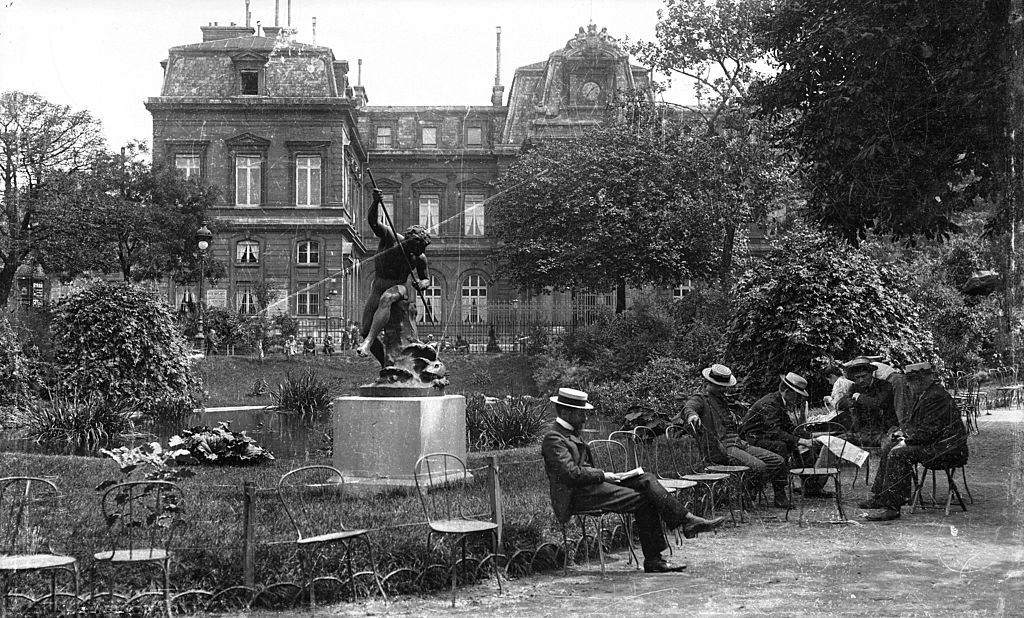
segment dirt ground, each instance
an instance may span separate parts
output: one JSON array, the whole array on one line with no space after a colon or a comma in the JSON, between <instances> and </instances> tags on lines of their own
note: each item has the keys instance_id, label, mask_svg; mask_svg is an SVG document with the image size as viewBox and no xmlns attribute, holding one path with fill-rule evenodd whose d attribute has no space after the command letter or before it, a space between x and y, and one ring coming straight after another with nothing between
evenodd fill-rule
<instances>
[{"instance_id":1,"label":"dirt ground","mask_svg":"<svg viewBox=\"0 0 1024 618\"><path fill-rule=\"evenodd\" d=\"M448 596L397 598L385 606L380 600L318 608L313 615L590 616L652 615L951 616L1024 616L1024 424L1021 410L1000 409L980 418L980 435L972 437L967 479L974 500L965 514L955 504L948 518L941 509L908 514L893 522L865 522L855 504L867 495L862 478L851 488L852 474L844 474L844 506L851 523L798 525L780 520L784 511L769 508L767 516L733 528L729 523L716 535L703 535L677 548L672 559L689 565L684 573L647 575L628 566L623 551L609 564L606 578L600 575L597 563L572 569L566 578L560 572L509 581L500 597L493 581L458 590L458 603L453 610ZM827 519L835 512L831 502L815 501L815 509L807 513L810 519ZM254 612L237 616L282 616L273 612ZM939 494L944 498L945 479L938 479Z\"/></svg>"}]
</instances>

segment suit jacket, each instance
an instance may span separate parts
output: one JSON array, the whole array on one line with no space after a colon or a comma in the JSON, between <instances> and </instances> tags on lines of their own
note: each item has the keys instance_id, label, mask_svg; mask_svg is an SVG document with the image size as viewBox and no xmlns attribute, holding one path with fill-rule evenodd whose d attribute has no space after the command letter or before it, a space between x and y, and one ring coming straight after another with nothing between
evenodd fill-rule
<instances>
[{"instance_id":1,"label":"suit jacket","mask_svg":"<svg viewBox=\"0 0 1024 618\"><path fill-rule=\"evenodd\" d=\"M700 417L701 425L695 436L703 456L708 462L716 464L730 464L727 447L741 445L737 420L726 402L723 398L706 393L691 395L684 405L682 413L673 420L675 424L687 422L694 416Z\"/></svg>"},{"instance_id":2,"label":"suit jacket","mask_svg":"<svg viewBox=\"0 0 1024 618\"><path fill-rule=\"evenodd\" d=\"M940 384L934 382L915 400L909 414L901 428L905 434L908 445L926 445L947 442L952 445L966 444L966 428L951 396Z\"/></svg>"},{"instance_id":3,"label":"suit jacket","mask_svg":"<svg viewBox=\"0 0 1024 618\"><path fill-rule=\"evenodd\" d=\"M777 391L764 396L755 402L744 417L740 424L740 434L746 440L772 440L784 443L792 450L797 447L799 439L794 433L795 426L789 415L781 393Z\"/></svg>"},{"instance_id":4,"label":"suit jacket","mask_svg":"<svg viewBox=\"0 0 1024 618\"><path fill-rule=\"evenodd\" d=\"M845 397L837 403L837 408L846 415L840 415L839 421L846 426L848 430L862 434L882 434L891 428L897 427L899 423L895 409L895 395L893 385L886 381L875 378L868 387L861 389L855 385ZM859 394L858 398L854 399L853 394Z\"/></svg>"},{"instance_id":5,"label":"suit jacket","mask_svg":"<svg viewBox=\"0 0 1024 618\"><path fill-rule=\"evenodd\" d=\"M571 502L574 489L600 484L604 481L604 471L595 467L590 449L584 441L572 432L555 422L547 430L543 439L541 452L544 459L546 472L548 477L552 507L559 522L568 522L572 515Z\"/></svg>"}]
</instances>

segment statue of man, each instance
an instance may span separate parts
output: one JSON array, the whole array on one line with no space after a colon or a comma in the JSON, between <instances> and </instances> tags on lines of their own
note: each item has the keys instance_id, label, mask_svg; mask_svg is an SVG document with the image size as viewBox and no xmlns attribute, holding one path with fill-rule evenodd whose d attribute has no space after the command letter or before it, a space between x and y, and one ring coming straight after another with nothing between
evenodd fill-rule
<instances>
[{"instance_id":1,"label":"statue of man","mask_svg":"<svg viewBox=\"0 0 1024 618\"><path fill-rule=\"evenodd\" d=\"M403 234L397 234L379 221L380 208L383 204L383 193L374 188L372 203L368 213L368 221L371 228L380 240L374 260L375 273L364 309L360 332L363 342L355 349L360 356L371 354L380 362L382 368L390 365L387 352L378 337L388 324L393 322L392 309L395 304L409 312L409 303L414 302L417 290L428 288L430 283L427 273L427 262L424 252L432 239L424 226L412 225ZM415 273L415 277L410 286L408 280ZM411 322L403 317L399 323ZM415 329L411 334L415 338Z\"/></svg>"}]
</instances>

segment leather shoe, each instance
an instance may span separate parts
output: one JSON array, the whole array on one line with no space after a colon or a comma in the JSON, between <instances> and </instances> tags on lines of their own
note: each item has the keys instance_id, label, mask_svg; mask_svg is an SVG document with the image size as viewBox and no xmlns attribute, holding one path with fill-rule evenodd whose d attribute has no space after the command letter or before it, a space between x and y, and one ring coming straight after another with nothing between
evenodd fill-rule
<instances>
[{"instance_id":1,"label":"leather shoe","mask_svg":"<svg viewBox=\"0 0 1024 618\"><path fill-rule=\"evenodd\" d=\"M690 539L695 538L699 533L711 531L721 526L725 520L724 516L711 519L707 519L696 516L691 513L687 517L682 527L682 533L685 539Z\"/></svg>"},{"instance_id":2,"label":"leather shoe","mask_svg":"<svg viewBox=\"0 0 1024 618\"><path fill-rule=\"evenodd\" d=\"M884 509L888 508L887 505L877 501L876 499L872 497L862 501L857 504L858 508L874 510L872 509Z\"/></svg>"},{"instance_id":3,"label":"leather shoe","mask_svg":"<svg viewBox=\"0 0 1024 618\"><path fill-rule=\"evenodd\" d=\"M687 568L685 564L678 565L671 564L664 560L659 559L654 561L644 561L644 569L645 573L661 573L680 572Z\"/></svg>"},{"instance_id":4,"label":"leather shoe","mask_svg":"<svg viewBox=\"0 0 1024 618\"><path fill-rule=\"evenodd\" d=\"M865 517L865 520L870 521L888 521L895 520L900 518L900 513L899 509L884 508L885 509L875 514L870 514Z\"/></svg>"}]
</instances>

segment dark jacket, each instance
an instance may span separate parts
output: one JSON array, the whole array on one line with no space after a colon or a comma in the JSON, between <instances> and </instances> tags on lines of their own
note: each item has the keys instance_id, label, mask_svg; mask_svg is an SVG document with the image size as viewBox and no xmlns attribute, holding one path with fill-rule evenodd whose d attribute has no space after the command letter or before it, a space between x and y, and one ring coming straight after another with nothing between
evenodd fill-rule
<instances>
[{"instance_id":1,"label":"dark jacket","mask_svg":"<svg viewBox=\"0 0 1024 618\"><path fill-rule=\"evenodd\" d=\"M894 387L887 381L875 378L868 387L861 389L855 384L846 396L838 402L837 407L841 413L839 420L852 432L865 435L881 435L900 424L895 412ZM856 400L853 395L858 393Z\"/></svg>"},{"instance_id":2,"label":"dark jacket","mask_svg":"<svg viewBox=\"0 0 1024 618\"><path fill-rule=\"evenodd\" d=\"M717 464L729 464L729 459L726 448L737 445L741 442L739 435L739 425L735 416L724 399L705 392L691 396L684 405L683 410L672 422L679 423L687 423L692 416L699 416L702 426L695 437L700 447L702 456L709 462Z\"/></svg>"},{"instance_id":3,"label":"dark jacket","mask_svg":"<svg viewBox=\"0 0 1024 618\"><path fill-rule=\"evenodd\" d=\"M913 405L901 428L906 437L907 445L927 445L945 441L953 444L961 442L966 443L967 438L966 429L954 402L948 392L939 383L933 383L917 399L911 398Z\"/></svg>"},{"instance_id":4,"label":"dark jacket","mask_svg":"<svg viewBox=\"0 0 1024 618\"><path fill-rule=\"evenodd\" d=\"M559 522L568 522L572 514L571 509L572 493L574 488L584 487L604 483L604 471L594 467L593 458L589 448L586 443L571 431L554 422L549 426L543 439L541 452L545 462L545 469L548 476L552 507Z\"/></svg>"},{"instance_id":5,"label":"dark jacket","mask_svg":"<svg viewBox=\"0 0 1024 618\"><path fill-rule=\"evenodd\" d=\"M740 435L747 441L757 441L770 440L782 442L792 450L796 448L800 439L794 434L795 426L789 415L781 393L777 391L764 396L756 401L751 407L740 423Z\"/></svg>"}]
</instances>

